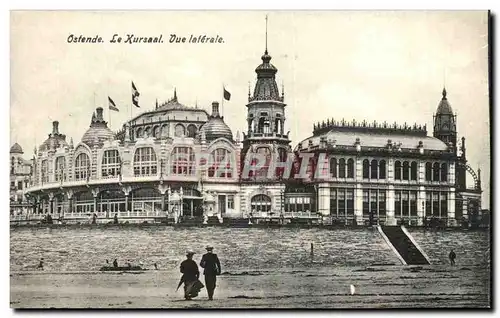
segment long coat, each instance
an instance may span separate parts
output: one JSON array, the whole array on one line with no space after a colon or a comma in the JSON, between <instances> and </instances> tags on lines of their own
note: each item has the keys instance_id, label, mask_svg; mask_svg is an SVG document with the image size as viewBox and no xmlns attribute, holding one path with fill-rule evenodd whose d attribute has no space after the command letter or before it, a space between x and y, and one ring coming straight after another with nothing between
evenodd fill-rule
<instances>
[{"instance_id":1,"label":"long coat","mask_svg":"<svg viewBox=\"0 0 500 318\"><path fill-rule=\"evenodd\" d=\"M211 253L207 253L202 256L202 259L200 263L200 266L204 268L204 275L207 276L213 276L220 275L221 273L221 267L220 262L216 254Z\"/></svg>"}]
</instances>

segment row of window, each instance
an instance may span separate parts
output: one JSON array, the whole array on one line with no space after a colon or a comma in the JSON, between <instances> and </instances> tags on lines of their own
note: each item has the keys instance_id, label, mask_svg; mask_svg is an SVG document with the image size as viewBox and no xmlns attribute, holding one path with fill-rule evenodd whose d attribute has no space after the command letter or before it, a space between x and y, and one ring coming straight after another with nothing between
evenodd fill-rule
<instances>
[{"instance_id":1,"label":"row of window","mask_svg":"<svg viewBox=\"0 0 500 318\"><path fill-rule=\"evenodd\" d=\"M17 190L23 190L23 187L28 187L28 181L17 181ZM10 188L14 188L16 187L16 183L15 181L11 181L10 184Z\"/></svg>"},{"instance_id":2,"label":"row of window","mask_svg":"<svg viewBox=\"0 0 500 318\"><path fill-rule=\"evenodd\" d=\"M354 160L350 159L346 160L342 158L338 160L335 158L330 158L330 174L332 178L354 178ZM413 161L412 162L395 160L394 165L394 180L411 180L416 181L418 178L418 167L417 162ZM363 162L363 171L362 175L363 179L371 179L375 180L382 179L386 179L386 160L371 160L365 159ZM448 168L446 163L439 164L427 162L426 165L426 181L439 181L446 182L448 178Z\"/></svg>"},{"instance_id":3,"label":"row of window","mask_svg":"<svg viewBox=\"0 0 500 318\"><path fill-rule=\"evenodd\" d=\"M140 127L135 130L135 134L136 138L149 137L164 138L169 137L169 124L165 124L161 126L147 127L144 128ZM198 130L197 126L193 124L189 124L186 128L183 124L177 124L174 128L174 136L177 137L187 136L188 137L193 138L197 135Z\"/></svg>"},{"instance_id":4,"label":"row of window","mask_svg":"<svg viewBox=\"0 0 500 318\"><path fill-rule=\"evenodd\" d=\"M195 175L196 161L193 149L189 147L177 147L172 151L171 158L171 174L176 175ZM136 149L133 164L134 176L154 176L158 174L158 162L156 154L152 147L145 147ZM233 172L232 157L230 151L221 147L211 152L209 159L210 166L208 170L209 177L226 178L232 178ZM121 161L118 150L106 150L103 155L101 169L102 178L111 177L118 177L121 173ZM85 180L90 176L90 159L88 155L84 153L80 153L75 160L74 173L76 181ZM56 181L66 181L65 164L65 157L57 157L55 165L56 169L55 178ZM41 179L43 183L49 182L49 168L47 160L43 160L41 166Z\"/></svg>"},{"instance_id":5,"label":"row of window","mask_svg":"<svg viewBox=\"0 0 500 318\"><path fill-rule=\"evenodd\" d=\"M387 212L386 199L386 190L376 189L365 189L363 192L363 207L362 213L365 218L374 217L385 217ZM330 214L334 216L340 216L353 215L354 211L354 202L353 198L354 194L354 189L332 189L330 197ZM417 191L409 190L396 190L394 202L395 204L395 217L400 218L417 217ZM445 192L434 191L432 192L426 192L425 207L425 216L446 217L448 210L447 202L448 194Z\"/></svg>"}]
</instances>

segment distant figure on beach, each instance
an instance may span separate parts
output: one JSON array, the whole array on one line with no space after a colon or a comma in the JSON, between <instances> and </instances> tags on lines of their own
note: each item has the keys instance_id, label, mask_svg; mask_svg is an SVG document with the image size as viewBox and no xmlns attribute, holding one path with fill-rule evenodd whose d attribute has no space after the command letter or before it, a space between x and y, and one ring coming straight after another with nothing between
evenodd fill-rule
<instances>
[{"instance_id":1,"label":"distant figure on beach","mask_svg":"<svg viewBox=\"0 0 500 318\"><path fill-rule=\"evenodd\" d=\"M106 265L109 266L109 262L107 258L106 261Z\"/></svg>"},{"instance_id":2,"label":"distant figure on beach","mask_svg":"<svg viewBox=\"0 0 500 318\"><path fill-rule=\"evenodd\" d=\"M92 224L96 224L97 216L97 214L95 213L93 213L92 218Z\"/></svg>"},{"instance_id":3,"label":"distant figure on beach","mask_svg":"<svg viewBox=\"0 0 500 318\"><path fill-rule=\"evenodd\" d=\"M203 286L199 280L199 271L198 267L196 263L192 258L195 253L192 251L188 251L186 254L187 259L182 262L180 266L180 272L183 274L177 288L179 288L181 284L184 284L184 296L187 301L197 296L199 292Z\"/></svg>"},{"instance_id":4,"label":"distant figure on beach","mask_svg":"<svg viewBox=\"0 0 500 318\"><path fill-rule=\"evenodd\" d=\"M450 263L452 266L455 265L455 261L456 255L454 251L453 250L452 248L449 254Z\"/></svg>"},{"instance_id":5,"label":"distant figure on beach","mask_svg":"<svg viewBox=\"0 0 500 318\"><path fill-rule=\"evenodd\" d=\"M131 268L132 266L130 260L127 260L127 267Z\"/></svg>"},{"instance_id":6,"label":"distant figure on beach","mask_svg":"<svg viewBox=\"0 0 500 318\"><path fill-rule=\"evenodd\" d=\"M118 264L117 259L114 259L113 263L113 267L116 268L118 267Z\"/></svg>"},{"instance_id":7,"label":"distant figure on beach","mask_svg":"<svg viewBox=\"0 0 500 318\"><path fill-rule=\"evenodd\" d=\"M44 268L44 258L41 258L37 267L37 269L39 269L43 270Z\"/></svg>"},{"instance_id":8,"label":"distant figure on beach","mask_svg":"<svg viewBox=\"0 0 500 318\"><path fill-rule=\"evenodd\" d=\"M159 270L158 269L157 263L154 263L154 266L155 270Z\"/></svg>"},{"instance_id":9,"label":"distant figure on beach","mask_svg":"<svg viewBox=\"0 0 500 318\"><path fill-rule=\"evenodd\" d=\"M47 223L48 224L53 224L53 220L51 214L47 214L47 219L46 217Z\"/></svg>"},{"instance_id":10,"label":"distant figure on beach","mask_svg":"<svg viewBox=\"0 0 500 318\"><path fill-rule=\"evenodd\" d=\"M113 219L113 224L118 224L119 223L118 220L118 216L116 212Z\"/></svg>"},{"instance_id":11,"label":"distant figure on beach","mask_svg":"<svg viewBox=\"0 0 500 318\"><path fill-rule=\"evenodd\" d=\"M216 285L216 276L221 274L221 267L220 262L216 254L213 253L213 247L209 245L206 247L207 253L203 255L201 260L200 265L204 270L205 281L205 285L207 289L208 295L209 300L213 300L213 296Z\"/></svg>"}]
</instances>

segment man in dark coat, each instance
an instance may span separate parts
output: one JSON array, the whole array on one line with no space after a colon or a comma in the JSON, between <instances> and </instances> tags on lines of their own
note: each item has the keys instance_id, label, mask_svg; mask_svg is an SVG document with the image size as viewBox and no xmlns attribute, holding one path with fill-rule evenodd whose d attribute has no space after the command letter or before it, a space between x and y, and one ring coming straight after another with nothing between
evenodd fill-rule
<instances>
[{"instance_id":1,"label":"man in dark coat","mask_svg":"<svg viewBox=\"0 0 500 318\"><path fill-rule=\"evenodd\" d=\"M216 254L213 253L213 246L206 246L207 253L203 255L200 264L201 267L204 268L205 284L207 289L209 300L213 300L213 296L216 285L216 276L221 274L221 267L220 262Z\"/></svg>"},{"instance_id":2,"label":"man in dark coat","mask_svg":"<svg viewBox=\"0 0 500 318\"><path fill-rule=\"evenodd\" d=\"M199 283L199 271L198 267L196 263L192 258L195 253L189 250L186 254L187 259L182 262L180 266L180 271L183 275L179 284L184 283L184 289L185 299L189 300L192 298L197 296L200 290L203 286Z\"/></svg>"},{"instance_id":3,"label":"man in dark coat","mask_svg":"<svg viewBox=\"0 0 500 318\"><path fill-rule=\"evenodd\" d=\"M452 248L449 254L450 263L451 265L455 265L455 261L456 255L454 251L453 250Z\"/></svg>"}]
</instances>

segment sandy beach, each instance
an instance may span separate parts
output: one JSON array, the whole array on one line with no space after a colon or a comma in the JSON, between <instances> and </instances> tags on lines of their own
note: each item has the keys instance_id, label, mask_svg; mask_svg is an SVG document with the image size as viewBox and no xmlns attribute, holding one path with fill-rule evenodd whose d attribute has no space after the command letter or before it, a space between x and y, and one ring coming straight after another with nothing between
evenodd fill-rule
<instances>
[{"instance_id":1,"label":"sandy beach","mask_svg":"<svg viewBox=\"0 0 500 318\"><path fill-rule=\"evenodd\" d=\"M489 304L489 276L487 268L482 267L441 265L443 266L378 266L339 268L294 269L228 272L224 272L219 278L214 301L208 301L204 288L199 297L187 302L183 298L182 289L175 291L179 277L179 273L172 271L152 271L128 273L74 272L11 272L11 308L18 308L279 308L416 308L463 307L486 308ZM351 296L350 289L351 284L355 286L355 293Z\"/></svg>"}]
</instances>

